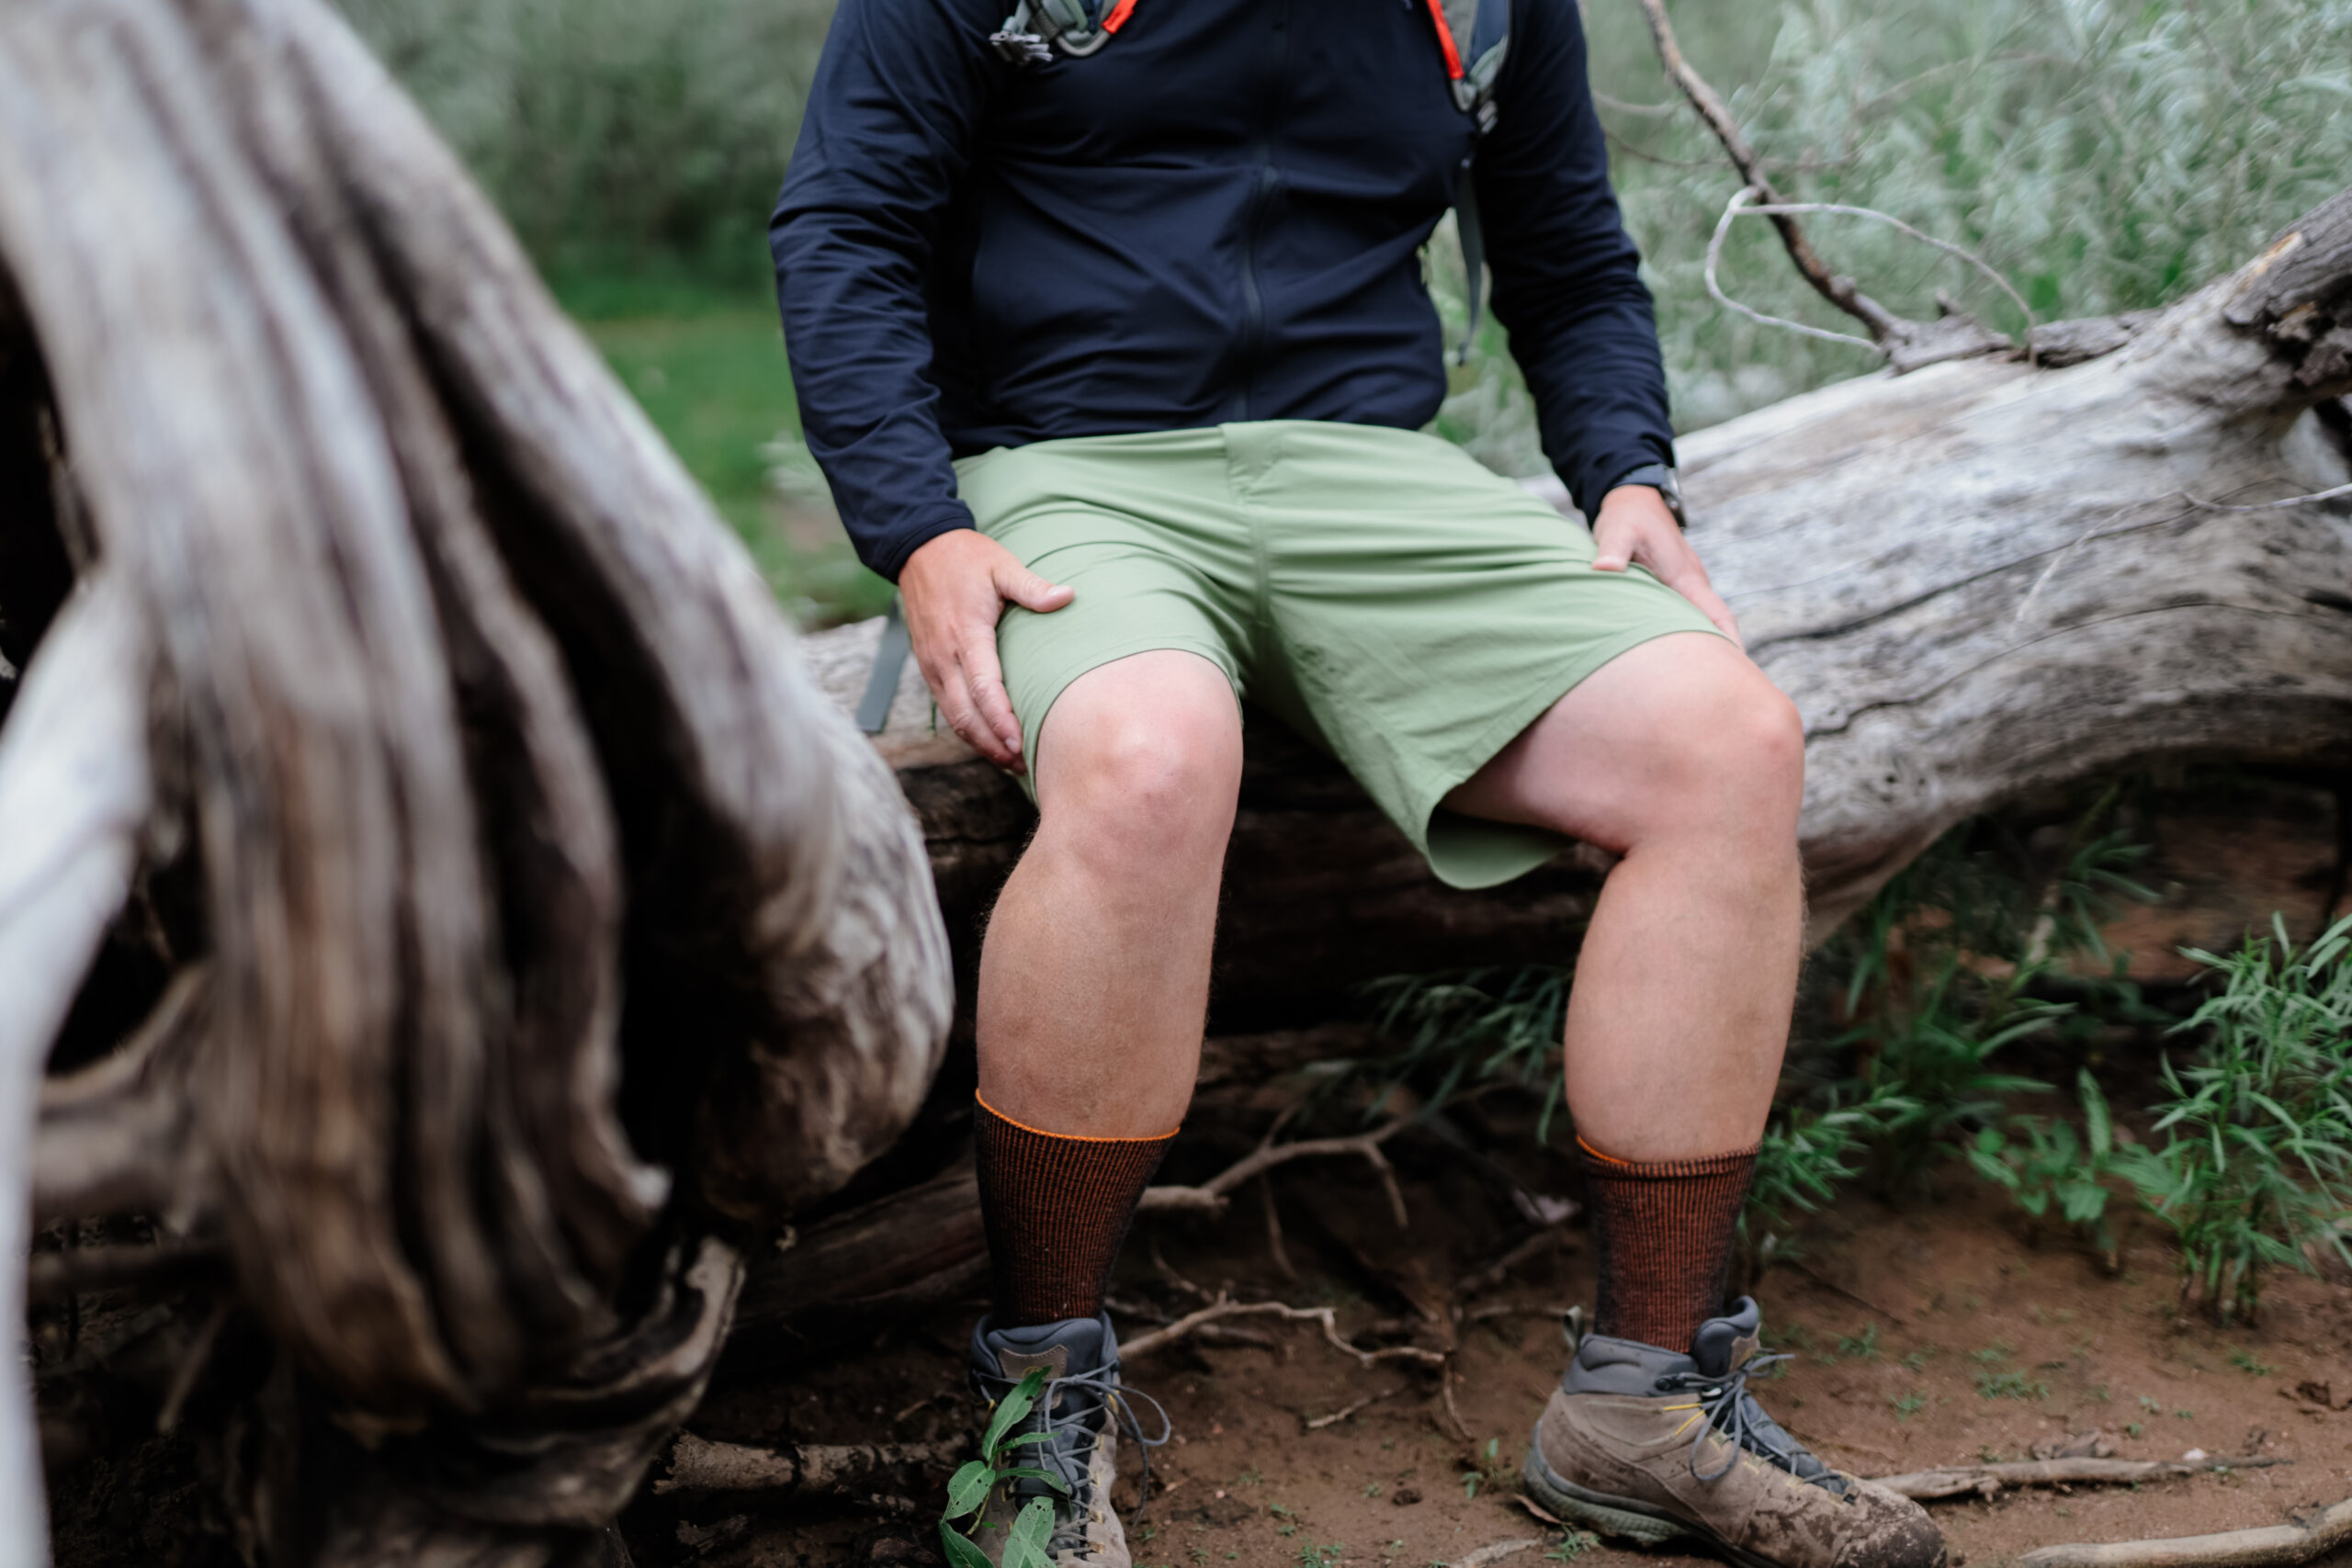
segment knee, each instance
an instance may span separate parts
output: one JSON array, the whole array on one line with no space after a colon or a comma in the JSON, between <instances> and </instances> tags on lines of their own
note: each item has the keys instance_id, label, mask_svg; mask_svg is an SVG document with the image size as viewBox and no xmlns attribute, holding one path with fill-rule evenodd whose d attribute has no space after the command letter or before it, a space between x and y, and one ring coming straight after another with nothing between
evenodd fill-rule
<instances>
[{"instance_id":1,"label":"knee","mask_svg":"<svg viewBox=\"0 0 2352 1568\"><path fill-rule=\"evenodd\" d=\"M1221 704L1164 703L1147 710L1092 716L1084 727L1056 736L1051 790L1043 795L1044 818L1040 832L1095 867L1132 877L1178 876L1219 864L1232 822L1241 765L1238 721L1227 694Z\"/></svg>"},{"instance_id":2,"label":"knee","mask_svg":"<svg viewBox=\"0 0 2352 1568\"><path fill-rule=\"evenodd\" d=\"M1804 736L1803 721L1794 705L1759 672L1711 690L1679 709L1663 739L1666 755L1657 803L1660 817L1679 825L1708 825L1712 831L1792 844L1804 791Z\"/></svg>"}]
</instances>

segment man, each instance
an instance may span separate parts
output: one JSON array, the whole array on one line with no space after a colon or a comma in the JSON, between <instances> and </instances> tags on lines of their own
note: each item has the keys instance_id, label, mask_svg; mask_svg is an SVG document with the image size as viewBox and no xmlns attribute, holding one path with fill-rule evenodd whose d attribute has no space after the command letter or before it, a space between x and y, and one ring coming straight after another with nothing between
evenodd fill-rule
<instances>
[{"instance_id":1,"label":"man","mask_svg":"<svg viewBox=\"0 0 2352 1568\"><path fill-rule=\"evenodd\" d=\"M1752 1303L1721 1317L1724 1269L1780 1066L1800 955L1802 725L1756 666L1677 525L1664 383L1650 304L1610 187L1575 0L1510 0L1508 48L1487 107L1456 92L1466 53L1432 0L1101 0L1068 36L999 0L842 0L771 231L803 426L865 560L899 586L916 658L948 724L1035 793L1041 821L992 914L980 971L976 1141L997 1299L971 1341L974 1385L993 1396L1039 1365L1053 1378L1028 1450L1069 1488L1026 1480L990 1502L977 1536L993 1559L1025 1497L1052 1498L1056 1562L1124 1568L1129 1560L1111 1502L1118 1361L1101 1296L1131 1213L1189 1101L1204 1021L1220 871L1240 773L1242 694L1335 753L1453 885L1487 886L1531 870L1576 837L1620 852L1585 938L1566 1032L1567 1097L1586 1158L1601 1269L1597 1324L1543 1415L1525 1474L1548 1507L1611 1535L1693 1542L1787 1568L1930 1568L1942 1546L1917 1506L1829 1471L1765 1417L1743 1385L1758 1327ZM1420 429L1444 395L1440 328L1421 281L1419 250L1464 181L1475 182L1499 316L1535 397L1547 454L1593 526L1589 535Z\"/></svg>"}]
</instances>

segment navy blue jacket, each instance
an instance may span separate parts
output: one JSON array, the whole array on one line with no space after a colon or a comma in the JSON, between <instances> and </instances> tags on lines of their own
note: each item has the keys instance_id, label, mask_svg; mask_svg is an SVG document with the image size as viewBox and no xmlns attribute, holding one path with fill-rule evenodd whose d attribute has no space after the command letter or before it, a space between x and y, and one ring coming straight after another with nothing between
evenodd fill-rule
<instances>
[{"instance_id":1,"label":"navy blue jacket","mask_svg":"<svg viewBox=\"0 0 2352 1568\"><path fill-rule=\"evenodd\" d=\"M803 428L864 561L888 578L930 537L969 524L949 458L1050 438L1290 417L1419 429L1433 417L1446 390L1440 329L1417 254L1450 203L1476 136L1453 98L1426 0L1145 0L1099 53L1021 69L989 46L1010 0L841 0L770 231ZM1588 514L1613 482L1643 464L1673 460L1652 304L1610 186L1576 0L1515 0L1510 51L1495 95L1500 117L1474 162L1498 313L1534 395L1545 453Z\"/></svg>"}]
</instances>

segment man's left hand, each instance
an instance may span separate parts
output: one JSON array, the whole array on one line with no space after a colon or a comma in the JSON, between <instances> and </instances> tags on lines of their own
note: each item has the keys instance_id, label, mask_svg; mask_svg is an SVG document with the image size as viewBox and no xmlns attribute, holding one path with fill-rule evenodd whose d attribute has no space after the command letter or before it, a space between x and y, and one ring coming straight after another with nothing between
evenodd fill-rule
<instances>
[{"instance_id":1,"label":"man's left hand","mask_svg":"<svg viewBox=\"0 0 2352 1568\"><path fill-rule=\"evenodd\" d=\"M1593 526L1597 552L1591 567L1596 570L1623 571L1631 564L1639 564L1695 605L1725 635L1743 649L1745 645L1731 609L1713 588L1706 570L1657 490L1646 485L1623 485L1605 495Z\"/></svg>"}]
</instances>

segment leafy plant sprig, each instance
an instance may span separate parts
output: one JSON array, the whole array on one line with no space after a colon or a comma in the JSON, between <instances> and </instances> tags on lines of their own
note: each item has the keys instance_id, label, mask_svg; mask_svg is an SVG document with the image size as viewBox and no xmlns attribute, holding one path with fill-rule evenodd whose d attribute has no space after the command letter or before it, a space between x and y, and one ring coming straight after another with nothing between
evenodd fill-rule
<instances>
[{"instance_id":1,"label":"leafy plant sprig","mask_svg":"<svg viewBox=\"0 0 2352 1568\"><path fill-rule=\"evenodd\" d=\"M2352 1265L2343 1224L2352 1206L2352 918L2344 919L2299 952L2275 915L2272 936L2250 942L2226 959L2196 951L2189 955L2221 975L2224 986L2178 1028L2209 1031L2208 1042L2194 1062L2183 1067L2167 1057L2162 1072L2169 1096L2154 1130L2167 1141L2120 1151L2116 1163L2151 1211L2175 1227L2182 1242L2183 1299L2194 1289L2216 1318L2252 1317L2259 1309L2263 1272L2278 1266L2312 1272L2312 1252L2326 1248Z\"/></svg>"},{"instance_id":2,"label":"leafy plant sprig","mask_svg":"<svg viewBox=\"0 0 2352 1568\"><path fill-rule=\"evenodd\" d=\"M938 1524L944 1550L952 1568L992 1568L985 1552L955 1521L977 1515L993 1491L1015 1479L1037 1479L1067 1495L1071 1489L1062 1478L1042 1468L1005 1462L1016 1449L1052 1441L1049 1431L1006 1436L1034 1409L1044 1390L1046 1372L1035 1367L998 1404L983 1436L980 1457L963 1464L949 1480L947 1506ZM1052 1504L1046 1496L1034 1497L1021 1508L1008 1528L1001 1568L1051 1568L1046 1548L1053 1528Z\"/></svg>"}]
</instances>

